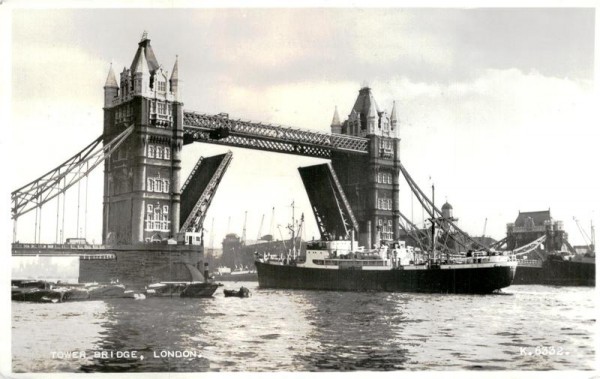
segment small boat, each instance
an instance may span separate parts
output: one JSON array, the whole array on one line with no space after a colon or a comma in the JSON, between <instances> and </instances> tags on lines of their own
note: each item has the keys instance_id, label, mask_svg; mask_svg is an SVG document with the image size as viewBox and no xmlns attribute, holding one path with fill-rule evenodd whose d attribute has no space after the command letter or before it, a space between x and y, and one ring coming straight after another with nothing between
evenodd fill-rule
<instances>
[{"instance_id":1,"label":"small boat","mask_svg":"<svg viewBox=\"0 0 600 379\"><path fill-rule=\"evenodd\" d=\"M28 302L49 303L53 303L62 302L63 298L64 292L59 291L42 289L34 288L23 288L25 289L18 288L20 289L13 289L11 295L11 301L24 301Z\"/></svg>"},{"instance_id":2,"label":"small boat","mask_svg":"<svg viewBox=\"0 0 600 379\"><path fill-rule=\"evenodd\" d=\"M224 292L225 297L241 297L239 298L249 297L251 294L250 290L245 287L241 286L239 290L229 290L225 289Z\"/></svg>"},{"instance_id":3,"label":"small boat","mask_svg":"<svg viewBox=\"0 0 600 379\"><path fill-rule=\"evenodd\" d=\"M63 302L70 301L78 301L89 300L90 298L90 294L87 290L83 289L84 290L80 289L70 288L69 289L65 289L64 292L62 300ZM59 290L59 291L64 289L56 289Z\"/></svg>"},{"instance_id":4,"label":"small boat","mask_svg":"<svg viewBox=\"0 0 600 379\"><path fill-rule=\"evenodd\" d=\"M120 298L125 297L125 286L121 285L116 285L110 284L112 285L103 285L93 286L88 290L90 299L116 298Z\"/></svg>"},{"instance_id":5,"label":"small boat","mask_svg":"<svg viewBox=\"0 0 600 379\"><path fill-rule=\"evenodd\" d=\"M31 288L46 289L50 289L52 285L48 282L40 280L18 280L13 279L12 281L11 279L11 285L15 287L22 288Z\"/></svg>"},{"instance_id":6,"label":"small boat","mask_svg":"<svg viewBox=\"0 0 600 379\"><path fill-rule=\"evenodd\" d=\"M210 297L215 293L220 284L203 282L161 282L159 283L151 284L146 291L146 296L153 297L191 297L195 298Z\"/></svg>"},{"instance_id":7,"label":"small boat","mask_svg":"<svg viewBox=\"0 0 600 379\"><path fill-rule=\"evenodd\" d=\"M219 285L215 283L201 282L194 283L189 283L183 290L180 297L191 297L196 298L207 297L211 297L216 291Z\"/></svg>"},{"instance_id":8,"label":"small boat","mask_svg":"<svg viewBox=\"0 0 600 379\"><path fill-rule=\"evenodd\" d=\"M208 281L208 270L206 270L204 275L197 269L193 266L187 263L183 263L190 273L192 281L165 281L148 285L146 292L146 296L153 297L187 297L196 298L211 297L216 291L220 284L214 283Z\"/></svg>"}]
</instances>

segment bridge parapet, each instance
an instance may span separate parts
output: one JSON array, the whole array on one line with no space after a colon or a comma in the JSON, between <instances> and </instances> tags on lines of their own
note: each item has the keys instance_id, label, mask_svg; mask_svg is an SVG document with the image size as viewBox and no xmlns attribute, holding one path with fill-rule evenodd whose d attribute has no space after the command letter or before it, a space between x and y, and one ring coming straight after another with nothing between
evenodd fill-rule
<instances>
[{"instance_id":1,"label":"bridge parapet","mask_svg":"<svg viewBox=\"0 0 600 379\"><path fill-rule=\"evenodd\" d=\"M110 246L98 244L54 244L32 243L12 243L12 256L85 256L107 255L110 248Z\"/></svg>"},{"instance_id":2,"label":"bridge parapet","mask_svg":"<svg viewBox=\"0 0 600 379\"><path fill-rule=\"evenodd\" d=\"M28 243L13 243L12 245L13 249L37 249L60 250L89 250L106 249L106 245L98 244L50 244Z\"/></svg>"}]
</instances>

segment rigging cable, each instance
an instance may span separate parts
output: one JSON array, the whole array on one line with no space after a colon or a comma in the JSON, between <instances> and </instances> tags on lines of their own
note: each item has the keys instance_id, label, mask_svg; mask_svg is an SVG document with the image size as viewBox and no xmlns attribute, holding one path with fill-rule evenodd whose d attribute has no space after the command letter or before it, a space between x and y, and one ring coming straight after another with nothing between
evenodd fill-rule
<instances>
[{"instance_id":1,"label":"rigging cable","mask_svg":"<svg viewBox=\"0 0 600 379\"><path fill-rule=\"evenodd\" d=\"M418 186L411 177L401 163L399 163L399 167L405 178L411 187L412 190L413 186L419 194L420 193L424 200L428 202L431 207L432 205L432 212L429 213L435 218L434 214L437 212L441 215L441 211L435 207ZM467 239L471 242L485 251L489 253L491 251L487 247L476 241L454 223L448 219L448 223L454 227L456 231L460 233Z\"/></svg>"}]
</instances>

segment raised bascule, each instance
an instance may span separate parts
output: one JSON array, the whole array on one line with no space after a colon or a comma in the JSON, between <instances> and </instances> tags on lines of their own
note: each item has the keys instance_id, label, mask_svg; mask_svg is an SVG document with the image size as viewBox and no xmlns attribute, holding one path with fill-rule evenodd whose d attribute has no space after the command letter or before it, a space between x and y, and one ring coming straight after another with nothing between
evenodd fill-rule
<instances>
[{"instance_id":1,"label":"raised bascule","mask_svg":"<svg viewBox=\"0 0 600 379\"><path fill-rule=\"evenodd\" d=\"M102 245L69 245L65 244L13 243L13 255L60 255L66 251L80 256L80 281L103 281L115 279L138 283L179 278L171 263L181 261L198 265L202 260L202 224L216 190L232 159L232 152L199 160L185 182L181 180L181 154L185 145L197 142L218 144L288 154L330 159L331 164L301 168L301 175L311 201L322 236L333 239L352 233L358 237L358 243L365 246L398 239L400 226L399 196L400 146L399 122L395 102L389 115L379 107L370 88L362 87L347 119L341 123L337 108L328 133L240 120L223 113L212 115L184 110L177 58L170 73L159 64L148 37L144 32L130 67L125 67L117 78L111 65L104 88L104 125L102 135L86 148L43 176L14 191L11 196L15 235L18 217L36 210L36 236L40 234L37 213L51 200L63 198L66 191L104 162L104 181ZM332 204L318 200L323 193L323 199L336 199Z\"/></svg>"}]
</instances>

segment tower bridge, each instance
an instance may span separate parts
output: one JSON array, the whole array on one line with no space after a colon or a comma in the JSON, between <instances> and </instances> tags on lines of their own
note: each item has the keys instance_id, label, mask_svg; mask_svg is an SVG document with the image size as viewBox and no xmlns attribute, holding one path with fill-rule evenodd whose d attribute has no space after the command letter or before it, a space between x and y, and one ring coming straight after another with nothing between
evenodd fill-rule
<instances>
[{"instance_id":1,"label":"tower bridge","mask_svg":"<svg viewBox=\"0 0 600 379\"><path fill-rule=\"evenodd\" d=\"M156 254L171 262L174 256L191 263L198 263L202 258L202 224L211 201L232 158L232 153L200 159L183 186L181 178L181 154L184 146L196 142L217 144L273 152L329 159L328 169L301 169L302 178L309 195L322 238L341 238L352 232L357 233L360 244L367 246L399 238L399 192L400 146L399 125L395 103L390 114L380 109L369 87L361 88L347 119L341 122L336 107L329 133L240 120L225 114L210 115L184 110L177 59L170 73L159 64L148 37L144 33L130 66L123 68L118 81L111 64L104 88L104 125L101 137L61 165L12 193L12 214L15 224L21 215L41 207L65 192L104 161L104 181L102 243L105 249L98 254L126 254L121 261L134 263L147 262L160 266L161 261ZM13 244L13 255L23 254L23 244ZM156 244L168 246L161 250ZM88 260L91 265L100 261ZM112 273L120 271L112 267Z\"/></svg>"}]
</instances>

